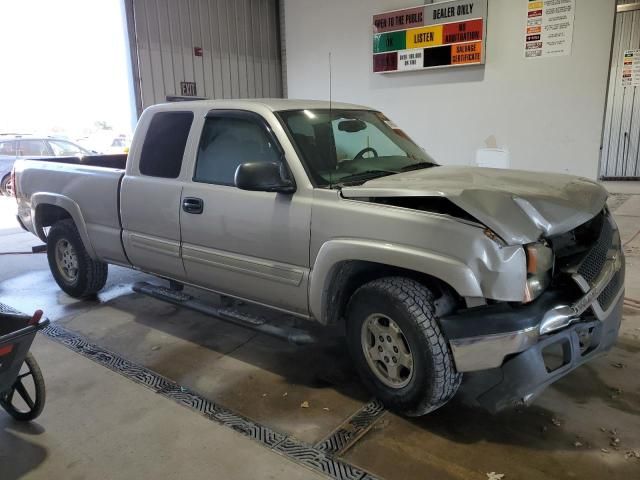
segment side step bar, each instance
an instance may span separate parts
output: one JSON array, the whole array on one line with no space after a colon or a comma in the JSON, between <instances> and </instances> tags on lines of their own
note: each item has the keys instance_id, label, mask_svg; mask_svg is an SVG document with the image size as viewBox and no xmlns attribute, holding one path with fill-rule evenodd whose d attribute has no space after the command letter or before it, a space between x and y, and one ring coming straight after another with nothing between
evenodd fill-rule
<instances>
[{"instance_id":1,"label":"side step bar","mask_svg":"<svg viewBox=\"0 0 640 480\"><path fill-rule=\"evenodd\" d=\"M168 288L144 282L134 283L133 289L136 293L141 293L166 302L212 316L224 321L268 335L282 339L296 345L307 345L316 343L319 339L310 333L304 330L293 327L279 326L267 323L266 319L245 313L231 307L218 307L199 301L192 296L175 289Z\"/></svg>"}]
</instances>

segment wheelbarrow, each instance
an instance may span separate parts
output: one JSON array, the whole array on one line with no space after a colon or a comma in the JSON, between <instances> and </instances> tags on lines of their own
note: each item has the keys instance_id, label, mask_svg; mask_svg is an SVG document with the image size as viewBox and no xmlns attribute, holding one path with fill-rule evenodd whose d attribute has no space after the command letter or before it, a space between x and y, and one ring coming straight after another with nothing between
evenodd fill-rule
<instances>
[{"instance_id":1,"label":"wheelbarrow","mask_svg":"<svg viewBox=\"0 0 640 480\"><path fill-rule=\"evenodd\" d=\"M19 421L31 421L38 417L44 408L45 398L45 385L41 371L35 359L29 350L37 332L49 324L49 319L42 319L42 311L38 310L31 316L20 313L0 303L0 405L15 419Z\"/></svg>"}]
</instances>

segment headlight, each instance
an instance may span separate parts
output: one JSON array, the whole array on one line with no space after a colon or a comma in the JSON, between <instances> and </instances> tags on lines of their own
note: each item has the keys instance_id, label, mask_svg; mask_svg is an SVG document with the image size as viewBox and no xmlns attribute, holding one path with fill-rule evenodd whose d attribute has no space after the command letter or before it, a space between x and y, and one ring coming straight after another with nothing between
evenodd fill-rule
<instances>
[{"instance_id":1,"label":"headlight","mask_svg":"<svg viewBox=\"0 0 640 480\"><path fill-rule=\"evenodd\" d=\"M545 290L550 283L553 274L554 256L552 249L544 242L529 244L524 246L527 260L527 278L524 295L524 299L525 303L533 301L536 298Z\"/></svg>"}]
</instances>

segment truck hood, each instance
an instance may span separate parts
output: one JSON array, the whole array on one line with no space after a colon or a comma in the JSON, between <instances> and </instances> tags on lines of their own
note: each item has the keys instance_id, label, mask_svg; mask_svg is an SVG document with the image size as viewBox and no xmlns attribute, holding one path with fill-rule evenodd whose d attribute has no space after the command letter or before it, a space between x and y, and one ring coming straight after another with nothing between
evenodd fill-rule
<instances>
[{"instance_id":1,"label":"truck hood","mask_svg":"<svg viewBox=\"0 0 640 480\"><path fill-rule=\"evenodd\" d=\"M487 168L442 166L392 175L369 181L359 186L342 188L342 196L347 198L444 197L494 231L508 244L522 244L534 242L542 238L564 233L588 221L604 208L608 194L605 189L597 183L584 178L567 175Z\"/></svg>"}]
</instances>

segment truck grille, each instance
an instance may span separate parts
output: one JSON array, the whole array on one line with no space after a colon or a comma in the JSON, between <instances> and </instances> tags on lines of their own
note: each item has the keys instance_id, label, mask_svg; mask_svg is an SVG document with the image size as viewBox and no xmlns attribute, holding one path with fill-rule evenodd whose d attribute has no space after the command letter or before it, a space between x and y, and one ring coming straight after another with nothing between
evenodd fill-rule
<instances>
[{"instance_id":1,"label":"truck grille","mask_svg":"<svg viewBox=\"0 0 640 480\"><path fill-rule=\"evenodd\" d=\"M602 226L600 234L594 246L583 260L578 268L577 273L583 277L591 285L602 269L606 261L608 251L611 247L613 239L613 228L609 219L605 216Z\"/></svg>"},{"instance_id":2,"label":"truck grille","mask_svg":"<svg viewBox=\"0 0 640 480\"><path fill-rule=\"evenodd\" d=\"M623 279L624 269L619 269L615 274L603 291L599 295L597 300L602 310L605 311L610 307L613 301L621 286Z\"/></svg>"}]
</instances>

